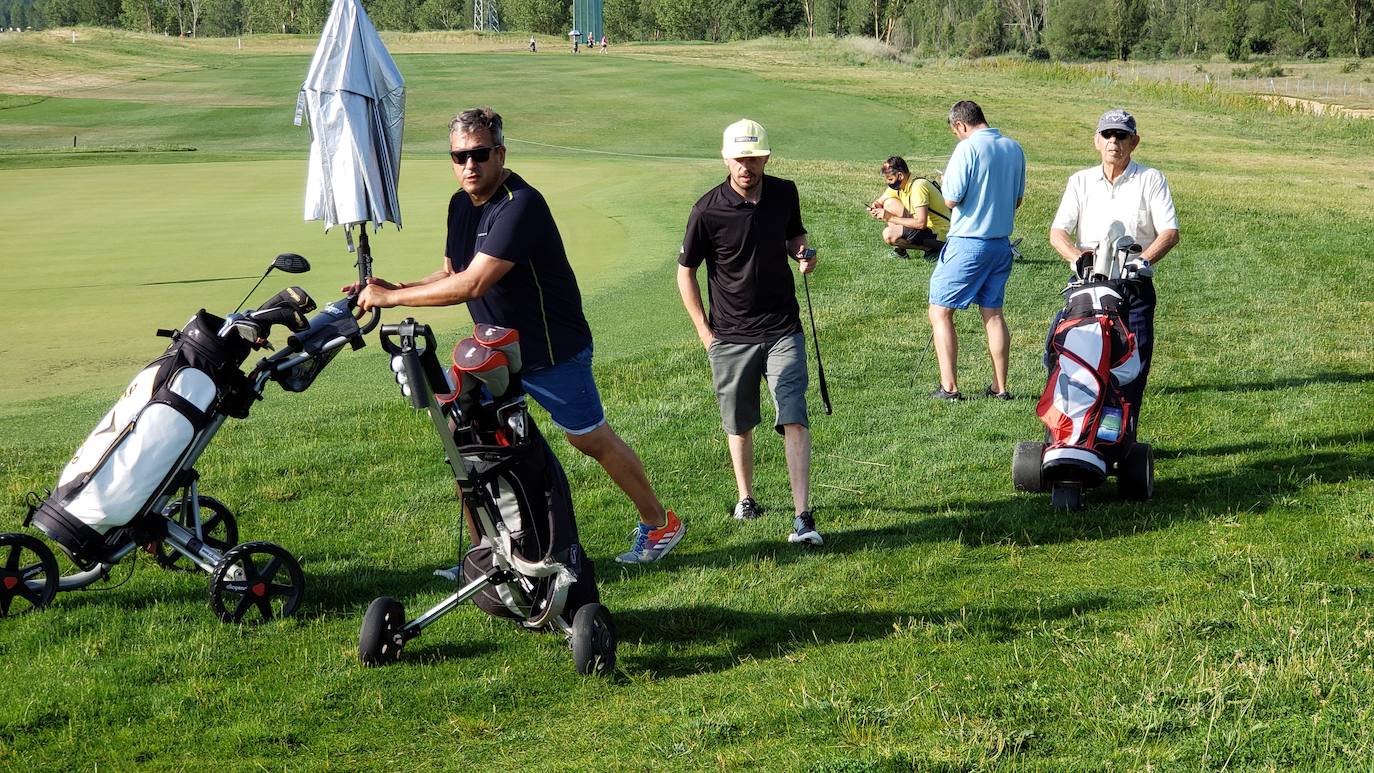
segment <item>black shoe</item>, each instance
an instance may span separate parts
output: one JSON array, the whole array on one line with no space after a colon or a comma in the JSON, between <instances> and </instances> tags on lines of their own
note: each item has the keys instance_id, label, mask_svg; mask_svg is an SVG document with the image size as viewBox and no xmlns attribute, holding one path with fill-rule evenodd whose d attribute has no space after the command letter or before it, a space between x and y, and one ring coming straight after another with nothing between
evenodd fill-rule
<instances>
[{"instance_id":1,"label":"black shoe","mask_svg":"<svg viewBox=\"0 0 1374 773\"><path fill-rule=\"evenodd\" d=\"M941 400L952 401L958 401L963 399L962 395L959 391L950 392L943 389L943 387L939 387L930 393L930 397Z\"/></svg>"},{"instance_id":2,"label":"black shoe","mask_svg":"<svg viewBox=\"0 0 1374 773\"><path fill-rule=\"evenodd\" d=\"M802 543L814 546L823 545L823 538L816 529L813 516L810 511L805 511L794 518L794 529L788 536L789 543Z\"/></svg>"},{"instance_id":3,"label":"black shoe","mask_svg":"<svg viewBox=\"0 0 1374 773\"><path fill-rule=\"evenodd\" d=\"M995 392L992 386L988 385L985 390L984 396L1001 400L1008 401L1013 400L1013 396L1009 391Z\"/></svg>"},{"instance_id":4,"label":"black shoe","mask_svg":"<svg viewBox=\"0 0 1374 773\"><path fill-rule=\"evenodd\" d=\"M745 497L736 504L732 512L733 518L737 520L750 521L758 519L763 513L763 509L758 504L752 497Z\"/></svg>"},{"instance_id":5,"label":"black shoe","mask_svg":"<svg viewBox=\"0 0 1374 773\"><path fill-rule=\"evenodd\" d=\"M908 259L908 251L904 248L898 247L894 247L892 251L894 257L902 260Z\"/></svg>"}]
</instances>

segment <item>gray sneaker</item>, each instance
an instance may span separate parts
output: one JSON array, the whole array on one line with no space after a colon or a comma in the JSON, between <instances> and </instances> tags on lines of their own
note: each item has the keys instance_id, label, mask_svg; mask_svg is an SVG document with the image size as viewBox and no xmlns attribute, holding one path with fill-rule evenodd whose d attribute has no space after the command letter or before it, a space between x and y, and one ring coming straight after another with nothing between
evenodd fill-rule
<instances>
[{"instance_id":1,"label":"gray sneaker","mask_svg":"<svg viewBox=\"0 0 1374 773\"><path fill-rule=\"evenodd\" d=\"M751 497L745 497L734 506L732 514L735 520L750 521L758 519L764 512L763 508Z\"/></svg>"},{"instance_id":2,"label":"gray sneaker","mask_svg":"<svg viewBox=\"0 0 1374 773\"><path fill-rule=\"evenodd\" d=\"M789 543L801 543L813 546L819 546L823 544L823 539L821 535L816 529L814 519L810 511L805 511L794 518L794 529L788 536Z\"/></svg>"},{"instance_id":3,"label":"gray sneaker","mask_svg":"<svg viewBox=\"0 0 1374 773\"><path fill-rule=\"evenodd\" d=\"M463 578L463 563L459 562L458 564L452 567L444 569L438 569L433 572L435 576L440 577L455 583L459 583Z\"/></svg>"}]
</instances>

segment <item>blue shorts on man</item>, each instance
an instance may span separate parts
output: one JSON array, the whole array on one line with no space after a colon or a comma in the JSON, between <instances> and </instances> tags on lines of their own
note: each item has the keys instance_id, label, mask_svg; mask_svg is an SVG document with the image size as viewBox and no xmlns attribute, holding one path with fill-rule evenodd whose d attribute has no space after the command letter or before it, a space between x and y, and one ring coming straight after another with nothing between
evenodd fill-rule
<instances>
[{"instance_id":1,"label":"blue shorts on man","mask_svg":"<svg viewBox=\"0 0 1374 773\"><path fill-rule=\"evenodd\" d=\"M591 371L593 349L589 347L565 361L521 374L526 392L549 413L553 423L561 430L570 435L586 435L606 423L603 405Z\"/></svg>"},{"instance_id":2,"label":"blue shorts on man","mask_svg":"<svg viewBox=\"0 0 1374 773\"><path fill-rule=\"evenodd\" d=\"M964 237L950 237L931 276L929 288L929 303L947 308L964 309L973 303L984 309L1000 308L1004 305L1005 289L1012 268L1013 254L1009 239L1005 237L988 239Z\"/></svg>"}]
</instances>

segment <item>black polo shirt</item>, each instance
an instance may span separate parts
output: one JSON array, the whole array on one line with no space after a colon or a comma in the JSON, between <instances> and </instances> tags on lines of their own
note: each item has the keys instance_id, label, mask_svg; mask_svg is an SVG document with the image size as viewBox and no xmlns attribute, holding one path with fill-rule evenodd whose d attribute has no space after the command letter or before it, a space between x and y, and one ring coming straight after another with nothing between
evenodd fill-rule
<instances>
[{"instance_id":1,"label":"black polo shirt","mask_svg":"<svg viewBox=\"0 0 1374 773\"><path fill-rule=\"evenodd\" d=\"M768 343L801 331L793 272L785 242L806 233L801 218L798 192L794 182L764 175L759 204L750 204L731 187L729 179L699 198L691 211L678 263L691 269L707 263L709 306L708 323L716 339L731 343Z\"/></svg>"},{"instance_id":2,"label":"black polo shirt","mask_svg":"<svg viewBox=\"0 0 1374 773\"><path fill-rule=\"evenodd\" d=\"M550 209L541 194L513 172L485 205L476 207L467 193L459 189L449 203L446 253L455 271L465 270L478 251L516 265L481 297L466 302L473 322L515 328L520 334L523 369L531 370L559 363L592 345L591 332L583 312L579 288Z\"/></svg>"}]
</instances>

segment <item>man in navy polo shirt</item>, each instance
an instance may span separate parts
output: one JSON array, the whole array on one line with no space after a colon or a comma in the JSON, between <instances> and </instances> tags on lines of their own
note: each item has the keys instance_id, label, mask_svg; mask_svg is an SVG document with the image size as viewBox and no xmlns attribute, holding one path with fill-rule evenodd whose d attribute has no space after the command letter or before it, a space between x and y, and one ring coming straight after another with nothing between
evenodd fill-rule
<instances>
[{"instance_id":1,"label":"man in navy polo shirt","mask_svg":"<svg viewBox=\"0 0 1374 773\"><path fill-rule=\"evenodd\" d=\"M664 557L686 533L678 518L661 504L647 477L641 460L607 422L592 372L592 336L582 309L580 292L551 211L541 194L504 166L506 151L501 117L488 107L468 109L450 121L451 160L462 189L450 199L445 260L440 270L418 281L395 284L373 277L358 299L362 308L445 306L465 302L474 322L514 328L520 333L523 384L528 394L544 407L575 448L596 460L637 507L641 519L630 550L616 558L621 563L646 563Z\"/></svg>"},{"instance_id":2,"label":"man in navy polo shirt","mask_svg":"<svg viewBox=\"0 0 1374 773\"><path fill-rule=\"evenodd\" d=\"M807 250L807 233L802 222L797 188L793 182L763 174L771 151L765 129L755 121L743 119L725 128L722 153L729 177L700 198L691 211L679 258L678 285L686 310L707 352L740 498L732 510L738 520L757 519L763 512L753 497L753 430L760 422L760 381L766 379L776 410L775 429L782 434L794 508L793 528L788 542L822 545L809 504L810 436L805 395L808 377L805 344L789 259L796 259L801 274L815 270L815 252ZM706 314L695 273L704 262L707 268L710 315Z\"/></svg>"}]
</instances>

